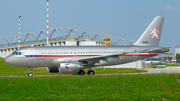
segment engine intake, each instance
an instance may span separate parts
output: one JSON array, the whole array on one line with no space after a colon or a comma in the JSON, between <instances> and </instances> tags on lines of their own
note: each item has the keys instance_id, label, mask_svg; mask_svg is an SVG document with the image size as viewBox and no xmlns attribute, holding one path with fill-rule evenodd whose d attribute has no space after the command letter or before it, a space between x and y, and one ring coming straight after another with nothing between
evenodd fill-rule
<instances>
[{"instance_id":1,"label":"engine intake","mask_svg":"<svg viewBox=\"0 0 180 101\"><path fill-rule=\"evenodd\" d=\"M48 72L53 73L58 73L59 71L58 67L49 67L47 68Z\"/></svg>"},{"instance_id":2,"label":"engine intake","mask_svg":"<svg viewBox=\"0 0 180 101\"><path fill-rule=\"evenodd\" d=\"M81 69L84 69L83 65L82 67L78 62L59 62L58 64L58 68L60 73L72 73L76 72Z\"/></svg>"}]
</instances>

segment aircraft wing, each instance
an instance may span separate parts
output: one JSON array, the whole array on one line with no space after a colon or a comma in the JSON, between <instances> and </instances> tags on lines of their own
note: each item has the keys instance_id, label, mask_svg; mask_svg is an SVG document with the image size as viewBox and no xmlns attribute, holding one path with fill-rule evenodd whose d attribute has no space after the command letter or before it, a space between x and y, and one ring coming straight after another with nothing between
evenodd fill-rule
<instances>
[{"instance_id":1,"label":"aircraft wing","mask_svg":"<svg viewBox=\"0 0 180 101\"><path fill-rule=\"evenodd\" d=\"M109 60L106 58L110 57L115 58L119 58L119 57L123 55L121 54L112 54L110 55L104 55L91 57L87 57L78 59L79 61L84 60L97 59L106 59Z\"/></svg>"},{"instance_id":2,"label":"aircraft wing","mask_svg":"<svg viewBox=\"0 0 180 101\"><path fill-rule=\"evenodd\" d=\"M84 62L86 64L98 63L100 61L98 60L111 61L107 58L114 58L121 59L121 56L124 54L130 53L130 52L127 52L123 53L118 53L107 55L103 55L91 57L86 57L82 58L84 57L77 59L77 61ZM131 52L131 53L132 53L133 52Z\"/></svg>"},{"instance_id":3,"label":"aircraft wing","mask_svg":"<svg viewBox=\"0 0 180 101\"><path fill-rule=\"evenodd\" d=\"M161 53L168 52L170 48L174 48L172 47L168 47L166 48L162 48L158 49L160 48L156 49L152 49L146 51L149 53Z\"/></svg>"}]
</instances>

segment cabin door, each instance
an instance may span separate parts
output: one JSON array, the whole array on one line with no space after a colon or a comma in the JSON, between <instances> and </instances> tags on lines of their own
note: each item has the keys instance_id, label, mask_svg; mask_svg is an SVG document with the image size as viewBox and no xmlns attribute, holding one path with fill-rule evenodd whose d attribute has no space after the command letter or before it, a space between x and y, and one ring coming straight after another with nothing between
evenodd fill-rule
<instances>
[{"instance_id":1,"label":"cabin door","mask_svg":"<svg viewBox=\"0 0 180 101\"><path fill-rule=\"evenodd\" d=\"M77 52L75 50L74 57L77 57Z\"/></svg>"},{"instance_id":2,"label":"cabin door","mask_svg":"<svg viewBox=\"0 0 180 101\"><path fill-rule=\"evenodd\" d=\"M132 47L133 55L134 58L138 57L138 48L136 47Z\"/></svg>"},{"instance_id":3,"label":"cabin door","mask_svg":"<svg viewBox=\"0 0 180 101\"><path fill-rule=\"evenodd\" d=\"M28 51L29 51L28 58L30 59L34 59L34 49L33 48L29 48Z\"/></svg>"}]
</instances>

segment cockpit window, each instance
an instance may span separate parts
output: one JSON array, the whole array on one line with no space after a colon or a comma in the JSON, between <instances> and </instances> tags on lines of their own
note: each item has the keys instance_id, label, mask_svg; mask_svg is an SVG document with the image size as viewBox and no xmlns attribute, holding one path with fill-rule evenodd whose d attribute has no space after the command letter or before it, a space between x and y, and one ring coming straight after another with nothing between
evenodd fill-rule
<instances>
[{"instance_id":1,"label":"cockpit window","mask_svg":"<svg viewBox=\"0 0 180 101\"><path fill-rule=\"evenodd\" d=\"M18 55L18 52L15 52L16 55Z\"/></svg>"},{"instance_id":2,"label":"cockpit window","mask_svg":"<svg viewBox=\"0 0 180 101\"><path fill-rule=\"evenodd\" d=\"M21 52L13 52L12 55L21 55Z\"/></svg>"},{"instance_id":3,"label":"cockpit window","mask_svg":"<svg viewBox=\"0 0 180 101\"><path fill-rule=\"evenodd\" d=\"M14 52L11 54L14 55L16 53Z\"/></svg>"}]
</instances>

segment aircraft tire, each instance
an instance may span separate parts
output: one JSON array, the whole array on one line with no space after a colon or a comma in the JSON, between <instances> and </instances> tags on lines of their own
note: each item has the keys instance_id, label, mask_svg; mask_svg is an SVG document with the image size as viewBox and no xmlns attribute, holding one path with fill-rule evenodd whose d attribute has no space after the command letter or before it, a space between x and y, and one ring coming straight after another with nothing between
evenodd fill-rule
<instances>
[{"instance_id":1,"label":"aircraft tire","mask_svg":"<svg viewBox=\"0 0 180 101\"><path fill-rule=\"evenodd\" d=\"M92 70L90 70L86 73L89 75L95 75L95 72Z\"/></svg>"},{"instance_id":2,"label":"aircraft tire","mask_svg":"<svg viewBox=\"0 0 180 101\"><path fill-rule=\"evenodd\" d=\"M34 75L32 73L28 73L28 76L31 77Z\"/></svg>"},{"instance_id":3,"label":"aircraft tire","mask_svg":"<svg viewBox=\"0 0 180 101\"><path fill-rule=\"evenodd\" d=\"M85 75L85 74L84 70L79 70L78 74L81 75Z\"/></svg>"}]
</instances>

